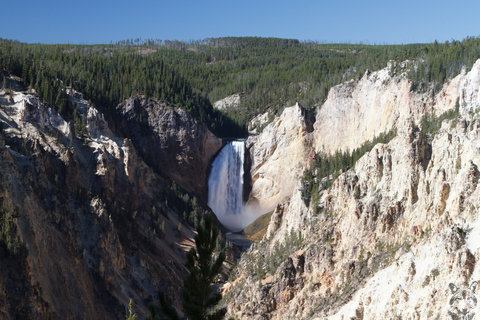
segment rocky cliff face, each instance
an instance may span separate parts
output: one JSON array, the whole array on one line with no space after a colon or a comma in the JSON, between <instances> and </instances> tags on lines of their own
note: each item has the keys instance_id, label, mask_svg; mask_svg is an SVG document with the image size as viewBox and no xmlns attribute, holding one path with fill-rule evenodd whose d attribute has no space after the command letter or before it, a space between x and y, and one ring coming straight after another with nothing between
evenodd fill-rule
<instances>
[{"instance_id":1,"label":"rocky cliff face","mask_svg":"<svg viewBox=\"0 0 480 320\"><path fill-rule=\"evenodd\" d=\"M408 91L408 80L380 74L366 74L358 84L346 83L331 90L329 98L318 114L313 135L317 151L356 147L359 143L393 126L397 127L397 137L387 144L379 144L356 163L355 167L340 175L330 190L320 190L318 207L307 206L301 197L302 183L295 184L290 197L276 206L264 239L255 245L243 256L233 277L235 286L225 286L226 299L231 317L246 319L460 319L468 314L470 319L480 315L475 296L480 270L477 265L480 253L478 211L478 198L480 124L477 113L480 61L469 73L460 75L447 84L439 94L432 98L413 96ZM459 97L460 119L444 121L441 129L431 140L414 125L426 111L434 110L437 114L454 107Z\"/></svg>"},{"instance_id":2,"label":"rocky cliff face","mask_svg":"<svg viewBox=\"0 0 480 320\"><path fill-rule=\"evenodd\" d=\"M263 132L257 136L250 136L247 142L247 147L251 156L251 170L252 188L249 202L260 207L259 211L264 212L272 210L275 206L291 194L298 178L303 171L305 163L311 149L311 141L310 136L307 132L304 116L304 110L298 105L285 109L281 116L277 118L263 130Z\"/></svg>"},{"instance_id":3,"label":"rocky cliff face","mask_svg":"<svg viewBox=\"0 0 480 320\"><path fill-rule=\"evenodd\" d=\"M380 133L390 130L397 122L401 122L408 118L419 120L422 115L431 109L431 100L421 101L420 97L410 93L410 84L404 74L395 77L390 74L390 66L379 71L371 73L367 71L360 81L356 82L352 81L335 86L330 91L326 101L318 112L314 126L315 146L316 151L323 151L329 153L334 152L338 149L348 149L352 150Z\"/></svg>"},{"instance_id":4,"label":"rocky cliff face","mask_svg":"<svg viewBox=\"0 0 480 320\"><path fill-rule=\"evenodd\" d=\"M211 163L216 155L224 145L222 139L218 138L209 131L205 125L194 120L186 111L154 102L149 102L145 99L131 98L118 107L124 116L121 126L122 134L131 138L136 148L149 165L176 181L186 190L201 196L205 203L207 198L208 175Z\"/></svg>"},{"instance_id":5,"label":"rocky cliff face","mask_svg":"<svg viewBox=\"0 0 480 320\"><path fill-rule=\"evenodd\" d=\"M186 224L179 233L177 227L181 220L177 211L183 200L178 197L179 191L171 188L169 182L139 156L155 154L144 151L137 152L147 132L127 138L113 135L102 113L79 96L74 98L79 106L79 117L84 119L86 126L84 136L76 137L74 124L67 122L52 109L45 107L35 96L22 92L14 92L10 98L0 92L0 118L4 129L0 136L0 203L0 269L0 318L69 319L123 319L129 299L133 299L138 316L146 315L148 302L154 298L158 289L165 289L170 303L179 308L182 280L186 275L184 264L184 253L191 245L193 233ZM175 179L181 170L189 173L205 170L209 157L221 147L221 142L182 111L171 108L145 108L150 126L144 127L156 133L157 140L144 148L160 146L158 162L166 166L160 172L169 172ZM201 190L203 182L202 174L196 174L180 183L193 190ZM129 110L125 110L125 124L130 122Z\"/></svg>"},{"instance_id":6,"label":"rocky cliff face","mask_svg":"<svg viewBox=\"0 0 480 320\"><path fill-rule=\"evenodd\" d=\"M317 112L313 133L307 133L304 114L300 106L286 108L283 114L265 127L261 134L249 137L247 143L252 159L251 175L252 183L251 202L260 204L263 212L271 210L286 197L291 195L295 184L306 165L312 150L318 153L332 153L338 150L353 150L363 143L408 121L418 124L425 114L440 114L455 107L457 100L463 117L469 118L480 103L478 92L480 77L480 62L476 62L469 73L464 72L445 84L440 92L432 97L431 92L420 94L410 92L410 82L406 76L408 62L401 63L401 74L392 74L392 65L396 62L391 62L386 68L376 72L367 72L358 82L350 81L332 88L326 101Z\"/></svg>"},{"instance_id":7,"label":"rocky cliff face","mask_svg":"<svg viewBox=\"0 0 480 320\"><path fill-rule=\"evenodd\" d=\"M314 134L314 145L317 152L323 151L330 153L340 150L352 150L381 133L386 132L408 119L412 119L416 124L427 113L433 112L439 114L451 108L455 105L457 98L462 106L469 106L464 108L466 112L478 105L478 96L477 92L480 68L480 62L476 63L468 74L464 72L446 84L436 96L427 93L421 94L410 92L410 81L406 78L407 63L402 63L400 69L405 72L398 74L392 74L391 62L387 68L374 72L368 72L357 82L352 81L333 87L329 93L328 98L317 113Z\"/></svg>"}]
</instances>

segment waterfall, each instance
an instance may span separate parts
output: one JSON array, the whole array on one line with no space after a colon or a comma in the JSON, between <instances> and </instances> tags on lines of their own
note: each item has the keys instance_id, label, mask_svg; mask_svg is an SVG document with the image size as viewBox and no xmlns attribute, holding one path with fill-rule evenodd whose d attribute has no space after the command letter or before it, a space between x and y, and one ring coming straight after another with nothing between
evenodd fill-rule
<instances>
[{"instance_id":1,"label":"waterfall","mask_svg":"<svg viewBox=\"0 0 480 320\"><path fill-rule=\"evenodd\" d=\"M208 195L208 204L222 224L235 231L243 229L246 225L246 218L243 211L244 207L243 202L243 186L245 145L244 141L231 141L224 147L214 161L213 161L208 183L209 192Z\"/></svg>"}]
</instances>

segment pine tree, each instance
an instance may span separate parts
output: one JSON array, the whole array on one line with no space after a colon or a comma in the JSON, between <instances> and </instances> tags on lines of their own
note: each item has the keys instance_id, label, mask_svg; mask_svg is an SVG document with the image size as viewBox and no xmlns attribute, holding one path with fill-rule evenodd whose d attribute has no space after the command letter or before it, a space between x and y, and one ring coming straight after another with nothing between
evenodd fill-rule
<instances>
[{"instance_id":1,"label":"pine tree","mask_svg":"<svg viewBox=\"0 0 480 320\"><path fill-rule=\"evenodd\" d=\"M137 315L133 312L133 302L131 298L129 303L128 310L128 314L126 318L126 320L135 320L137 319Z\"/></svg>"},{"instance_id":2,"label":"pine tree","mask_svg":"<svg viewBox=\"0 0 480 320\"><path fill-rule=\"evenodd\" d=\"M217 244L216 243L219 233L218 229L213 224L213 215L206 215L203 223L200 224L197 230L198 234L195 238L195 247L188 251L186 267L190 270L190 274L184 282L183 294L184 300L184 311L191 320L202 320L206 319L211 320L218 319L222 319L226 313L226 308L221 308L209 314L209 310L219 303L222 294L212 295L213 289L211 285L217 275L220 273L222 265L225 259L225 252L221 251L217 258L214 257L214 252Z\"/></svg>"},{"instance_id":3,"label":"pine tree","mask_svg":"<svg viewBox=\"0 0 480 320\"><path fill-rule=\"evenodd\" d=\"M222 250L216 258L214 252L217 245L217 240L219 233L218 229L213 224L213 216L209 213L200 224L197 229L197 235L195 238L195 247L188 252L186 266L190 272L189 276L184 281L184 285L182 294L184 299L183 308L186 316L191 320L222 320L227 312L226 308L221 308L211 311L220 301L222 297L221 294L213 294L212 283L220 272L222 265L225 260L225 252ZM174 308L168 305L163 292L159 292L159 300L162 312L168 316L162 319L170 319L175 320L180 319ZM146 319L155 319L159 317L156 314L154 305L149 305L150 315Z\"/></svg>"}]
</instances>

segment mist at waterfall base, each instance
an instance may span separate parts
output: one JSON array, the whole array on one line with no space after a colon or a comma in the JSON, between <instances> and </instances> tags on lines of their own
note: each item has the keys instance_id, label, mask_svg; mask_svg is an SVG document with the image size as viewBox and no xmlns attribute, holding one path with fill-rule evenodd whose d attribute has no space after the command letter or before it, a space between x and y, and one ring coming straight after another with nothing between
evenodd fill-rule
<instances>
[{"instance_id":1,"label":"mist at waterfall base","mask_svg":"<svg viewBox=\"0 0 480 320\"><path fill-rule=\"evenodd\" d=\"M243 229L258 217L258 212L251 207L243 204L245 142L243 141L230 141L220 152L213 162L208 183L209 190L208 197L208 204L219 220L224 226L235 232Z\"/></svg>"}]
</instances>

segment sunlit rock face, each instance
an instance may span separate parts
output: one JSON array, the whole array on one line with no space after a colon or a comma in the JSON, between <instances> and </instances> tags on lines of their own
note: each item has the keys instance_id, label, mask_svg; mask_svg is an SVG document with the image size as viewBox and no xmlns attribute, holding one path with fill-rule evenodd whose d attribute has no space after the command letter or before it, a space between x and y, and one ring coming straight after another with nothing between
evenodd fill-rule
<instances>
[{"instance_id":1,"label":"sunlit rock face","mask_svg":"<svg viewBox=\"0 0 480 320\"><path fill-rule=\"evenodd\" d=\"M378 144L349 170L341 174L330 189L321 191L318 209L306 206L301 196L302 183L295 184L289 198L276 206L263 241L253 245L239 265L234 286L225 286L230 316L242 319L457 319L462 315L472 319L480 316L479 306L474 301L478 300L477 282L480 278L480 222L478 213L480 208L480 190L478 186L480 157L480 121L478 114L480 81L478 61L469 73L463 73L446 84L435 97L407 92L407 80L379 74L367 74L359 83L343 84L343 88L351 87L352 97L336 92L330 92L329 99L318 113L313 144L317 150L352 149L365 140L393 127L397 128L397 136L387 144ZM458 99L460 119L444 121L440 130L432 139L423 135L417 127L423 114L433 111L438 114L455 107ZM283 244L293 247L288 256L279 261ZM292 232L302 239L300 246L290 240ZM330 125L325 117L335 116L338 126ZM263 272L258 266L258 261L267 261ZM348 112L352 112L364 120L356 120ZM346 132L340 132L344 123Z\"/></svg>"},{"instance_id":2,"label":"sunlit rock face","mask_svg":"<svg viewBox=\"0 0 480 320\"><path fill-rule=\"evenodd\" d=\"M322 151L332 153L339 149L344 150L352 150L381 133L390 130L407 119L411 119L418 123L424 114L433 112L438 114L455 107L455 102L459 100L460 110L465 113L476 108L480 103L478 92L480 85L480 61L477 61L468 73L463 72L443 86L442 90L434 96L428 93L422 94L410 91L411 82L407 77L407 68L404 73L392 75L390 65L386 68L375 72L368 72L357 82L351 81L336 86L331 89L325 102L317 113L314 132L314 147L317 152ZM400 65L407 67L407 62Z\"/></svg>"},{"instance_id":3,"label":"sunlit rock face","mask_svg":"<svg viewBox=\"0 0 480 320\"><path fill-rule=\"evenodd\" d=\"M303 108L297 104L297 105L285 109L280 117L275 118L273 122L266 126L262 133L257 136L251 136L247 142L252 161L251 167L252 187L249 203L257 208L257 210L264 213L273 210L276 205L287 197L291 195L297 181L303 170L311 148L311 143L310 134L306 132L306 127Z\"/></svg>"}]
</instances>

